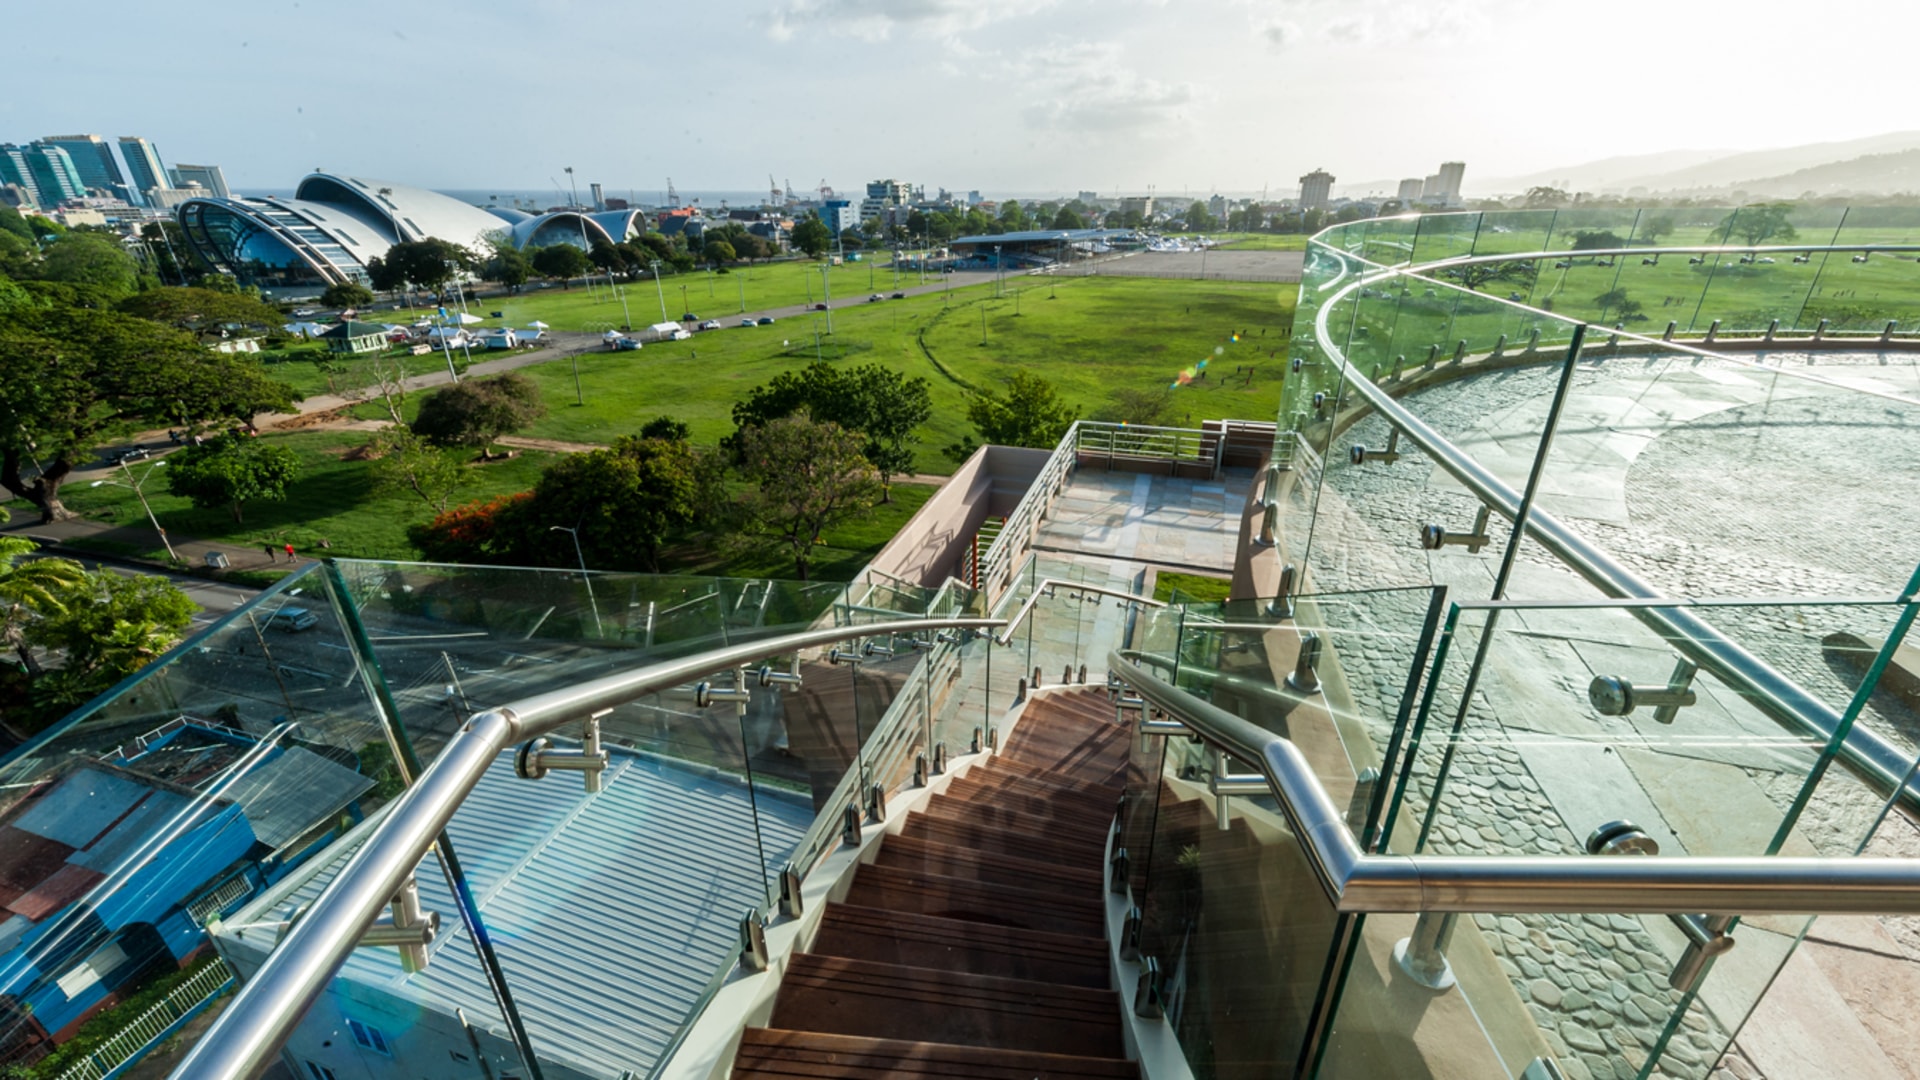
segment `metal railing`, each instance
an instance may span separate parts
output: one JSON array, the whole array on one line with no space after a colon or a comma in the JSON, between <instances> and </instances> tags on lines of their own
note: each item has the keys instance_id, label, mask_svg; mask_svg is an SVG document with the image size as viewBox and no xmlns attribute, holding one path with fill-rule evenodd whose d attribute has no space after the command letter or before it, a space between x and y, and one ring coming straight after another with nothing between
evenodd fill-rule
<instances>
[{"instance_id":1,"label":"metal railing","mask_svg":"<svg viewBox=\"0 0 1920 1080\"><path fill-rule=\"evenodd\" d=\"M222 960L216 959L193 974L87 1055L58 1074L53 1080L101 1080L114 1075L170 1036L208 1004L234 984L234 975Z\"/></svg>"},{"instance_id":2,"label":"metal railing","mask_svg":"<svg viewBox=\"0 0 1920 1080\"><path fill-rule=\"evenodd\" d=\"M212 1026L170 1075L179 1080L242 1080L265 1068L374 922L434 844L468 794L507 748L652 693L676 687L710 673L844 640L948 629L987 630L1002 625L998 619L930 618L816 629L706 652L532 696L475 715L447 741L434 761L394 803L387 814Z\"/></svg>"},{"instance_id":3,"label":"metal railing","mask_svg":"<svg viewBox=\"0 0 1920 1080\"><path fill-rule=\"evenodd\" d=\"M1617 599L1661 599L1661 591L1535 503L1522 515L1523 496L1496 476L1493 470L1464 452L1350 363L1335 341L1328 322L1338 299L1374 280L1478 260L1456 259L1409 267L1379 268L1350 282L1320 304L1313 329L1321 348L1342 374L1342 380L1398 433L1403 434L1488 508L1514 522L1524 517L1524 532L1606 596ZM1826 741L1840 729L1844 719L1827 704L1692 613L1677 607L1633 605L1624 609L1670 642L1677 651L1749 698L1755 706L1788 729ZM1899 792L1908 807L1920 807L1920 786L1911 777L1911 756L1865 726L1850 726L1839 750L1840 759L1883 793ZM1498 298L1487 299L1555 319L1554 315ZM1667 248L1663 251L1748 251L1737 248ZM1614 249L1585 254L1631 253L1643 249ZM1820 246L1793 245L1789 250L1826 250ZM1759 366L1755 361L1728 357L1729 362ZM1794 373L1798 377L1827 382L1823 377Z\"/></svg>"},{"instance_id":4,"label":"metal railing","mask_svg":"<svg viewBox=\"0 0 1920 1080\"><path fill-rule=\"evenodd\" d=\"M1336 805L1294 743L1184 692L1140 667L1132 651L1116 650L1109 655L1109 672L1155 710L1177 718L1187 734L1253 768L1277 802L1327 899L1342 913L1574 913L1665 914L1702 911L1717 914L1920 914L1920 859L1759 857L1440 856L1369 854L1349 831L1345 809Z\"/></svg>"}]
</instances>

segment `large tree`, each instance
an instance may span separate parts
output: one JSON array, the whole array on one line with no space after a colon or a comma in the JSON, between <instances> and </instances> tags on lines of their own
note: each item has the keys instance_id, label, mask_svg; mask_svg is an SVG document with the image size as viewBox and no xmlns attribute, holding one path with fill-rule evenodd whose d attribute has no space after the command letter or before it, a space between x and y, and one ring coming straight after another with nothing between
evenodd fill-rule
<instances>
[{"instance_id":1,"label":"large tree","mask_svg":"<svg viewBox=\"0 0 1920 1080\"><path fill-rule=\"evenodd\" d=\"M125 296L134 292L139 283L139 267L137 262L115 238L101 233L69 231L46 249L41 260L38 274L43 280L96 286L111 296Z\"/></svg>"},{"instance_id":2,"label":"large tree","mask_svg":"<svg viewBox=\"0 0 1920 1080\"><path fill-rule=\"evenodd\" d=\"M115 306L124 313L166 325L192 334L202 342L218 340L229 326L269 333L280 327L284 319L280 310L252 295L189 287L156 287L127 298ZM363 287L355 286L371 301L372 297Z\"/></svg>"},{"instance_id":3,"label":"large tree","mask_svg":"<svg viewBox=\"0 0 1920 1080\"><path fill-rule=\"evenodd\" d=\"M863 452L860 437L835 424L818 422L803 412L746 430L742 436L743 474L757 486L744 502L750 521L762 532L775 537L791 551L800 581L808 580L813 550L828 527L867 512L881 494L878 476Z\"/></svg>"},{"instance_id":4,"label":"large tree","mask_svg":"<svg viewBox=\"0 0 1920 1080\"><path fill-rule=\"evenodd\" d=\"M368 443L369 456L373 458L372 473L375 484L379 489L410 492L422 499L437 514L444 513L467 477L467 471L445 451L405 427L396 426L378 431Z\"/></svg>"},{"instance_id":5,"label":"large tree","mask_svg":"<svg viewBox=\"0 0 1920 1080\"><path fill-rule=\"evenodd\" d=\"M82 582L66 590L63 607L28 624L24 637L29 645L60 654L61 666L36 682L35 698L52 707L70 707L95 695L156 659L185 634L198 607L191 597L163 577L148 575L128 576L102 571L88 574Z\"/></svg>"},{"instance_id":6,"label":"large tree","mask_svg":"<svg viewBox=\"0 0 1920 1080\"><path fill-rule=\"evenodd\" d=\"M398 287L394 282L403 282L415 288L434 293L437 298L444 298L446 288L459 274L474 267L476 260L468 249L446 240L430 238L425 240L398 243L389 248L381 262L381 271L374 274L371 262L368 267L376 289L389 292Z\"/></svg>"},{"instance_id":7,"label":"large tree","mask_svg":"<svg viewBox=\"0 0 1920 1080\"><path fill-rule=\"evenodd\" d=\"M1503 260L1498 262L1474 263L1442 268L1437 272L1439 276L1463 285L1470 290L1478 291L1485 285L1502 282L1525 286L1530 286L1537 274L1537 266L1534 262L1523 260Z\"/></svg>"},{"instance_id":8,"label":"large tree","mask_svg":"<svg viewBox=\"0 0 1920 1080\"><path fill-rule=\"evenodd\" d=\"M249 420L260 411L289 407L292 389L271 380L253 358L208 351L189 334L122 313L72 306L59 287L30 286L31 304L0 311L0 487L33 503L47 522L71 516L59 499L60 487L101 442L139 430L162 426L202 427L233 419Z\"/></svg>"},{"instance_id":9,"label":"large tree","mask_svg":"<svg viewBox=\"0 0 1920 1080\"><path fill-rule=\"evenodd\" d=\"M1723 243L1731 243L1736 237L1748 245L1757 246L1770 240L1791 241L1798 235L1788 217L1793 208L1790 204L1758 204L1739 208L1727 215L1716 229L1713 236Z\"/></svg>"},{"instance_id":10,"label":"large tree","mask_svg":"<svg viewBox=\"0 0 1920 1080\"><path fill-rule=\"evenodd\" d=\"M815 419L862 433L863 451L880 475L884 501L890 500L890 477L911 471L915 456L908 443L916 429L932 417L931 389L924 377L909 377L875 363L844 370L823 362L816 362L799 371L782 372L735 404L731 413L740 430L727 443L737 448L746 429L804 410Z\"/></svg>"},{"instance_id":11,"label":"large tree","mask_svg":"<svg viewBox=\"0 0 1920 1080\"><path fill-rule=\"evenodd\" d=\"M86 572L79 563L63 558L27 558L37 553L38 543L22 536L0 536L0 643L16 652L29 674L37 675L40 669L35 653L28 645L25 631L35 620L64 612L69 595L86 579ZM5 511L0 509L0 523L6 520Z\"/></svg>"},{"instance_id":12,"label":"large tree","mask_svg":"<svg viewBox=\"0 0 1920 1080\"><path fill-rule=\"evenodd\" d=\"M1078 417L1080 411L1061 402L1053 384L1040 376L1024 371L1015 371L1004 394L982 394L974 396L968 403L968 417L986 444L1043 448L1053 448Z\"/></svg>"},{"instance_id":13,"label":"large tree","mask_svg":"<svg viewBox=\"0 0 1920 1080\"><path fill-rule=\"evenodd\" d=\"M611 448L566 456L547 468L535 486L529 513L541 528L562 527L576 529L582 555L591 565L609 568L637 568L658 572L660 545L674 533L692 524L704 507L701 461L695 447L683 440L623 437ZM573 554L569 545L564 562L571 562Z\"/></svg>"},{"instance_id":14,"label":"large tree","mask_svg":"<svg viewBox=\"0 0 1920 1080\"><path fill-rule=\"evenodd\" d=\"M503 435L518 430L546 413L537 385L525 375L508 373L488 379L472 379L433 391L423 400L411 430L438 446L466 446L482 448L483 457L491 457L491 444Z\"/></svg>"},{"instance_id":15,"label":"large tree","mask_svg":"<svg viewBox=\"0 0 1920 1080\"><path fill-rule=\"evenodd\" d=\"M354 309L372 304L375 299L374 293L367 287L357 282L339 282L329 286L321 295L320 302L322 306L334 309Z\"/></svg>"},{"instance_id":16,"label":"large tree","mask_svg":"<svg viewBox=\"0 0 1920 1080\"><path fill-rule=\"evenodd\" d=\"M573 277L585 275L590 265L587 253L570 244L556 243L538 248L531 258L532 270L546 277L566 281Z\"/></svg>"},{"instance_id":17,"label":"large tree","mask_svg":"<svg viewBox=\"0 0 1920 1080\"><path fill-rule=\"evenodd\" d=\"M826 224L816 216L809 216L796 223L791 234L791 244L812 257L818 258L831 247L833 242L833 234Z\"/></svg>"},{"instance_id":18,"label":"large tree","mask_svg":"<svg viewBox=\"0 0 1920 1080\"><path fill-rule=\"evenodd\" d=\"M165 473L170 493L187 498L199 509L228 508L235 522L243 521L243 505L250 500L284 500L287 489L299 473L299 458L290 450L272 442L245 435L226 434L171 455Z\"/></svg>"}]
</instances>

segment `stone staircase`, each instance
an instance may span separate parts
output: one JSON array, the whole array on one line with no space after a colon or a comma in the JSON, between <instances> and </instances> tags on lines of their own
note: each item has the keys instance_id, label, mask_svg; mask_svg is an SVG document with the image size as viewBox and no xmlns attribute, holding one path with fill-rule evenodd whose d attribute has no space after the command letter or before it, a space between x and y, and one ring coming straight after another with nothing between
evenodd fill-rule
<instances>
[{"instance_id":1,"label":"stone staircase","mask_svg":"<svg viewBox=\"0 0 1920 1080\"><path fill-rule=\"evenodd\" d=\"M975 766L884 840L875 861L858 869L846 899L826 906L811 951L795 955L783 977L769 1027L745 1030L733 1070L734 1077L963 1077L975 1080L1138 1077L1137 1065L1125 1059L1120 998L1110 987L1104 924L1104 845L1123 781L1128 739L1103 691L1088 689L1042 695L1031 703L1001 753Z\"/></svg>"}]
</instances>

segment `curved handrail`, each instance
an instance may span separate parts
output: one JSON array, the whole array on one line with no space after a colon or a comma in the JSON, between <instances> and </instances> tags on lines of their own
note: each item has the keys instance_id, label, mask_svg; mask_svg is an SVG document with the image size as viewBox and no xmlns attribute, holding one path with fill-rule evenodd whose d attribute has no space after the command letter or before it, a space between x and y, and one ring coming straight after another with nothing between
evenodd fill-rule
<instances>
[{"instance_id":1,"label":"curved handrail","mask_svg":"<svg viewBox=\"0 0 1920 1080\"><path fill-rule=\"evenodd\" d=\"M1032 592L1015 615L1007 621L1002 633L994 639L1001 647L1010 644L1012 635L1027 618L1041 598L1051 596L1054 589L1060 587L1111 597L1153 608L1166 608L1167 604L1149 597L1066 579L1045 578L1037 582Z\"/></svg>"},{"instance_id":2,"label":"curved handrail","mask_svg":"<svg viewBox=\"0 0 1920 1080\"><path fill-rule=\"evenodd\" d=\"M240 1080L264 1070L355 946L440 835L464 799L505 748L644 695L678 685L699 676L751 662L847 639L916 633L932 628L988 629L1002 625L1001 619L933 618L811 630L676 659L530 697L476 714L457 732L340 871L208 1031L169 1075L177 1080Z\"/></svg>"},{"instance_id":3,"label":"curved handrail","mask_svg":"<svg viewBox=\"0 0 1920 1080\"><path fill-rule=\"evenodd\" d=\"M1920 859L1762 857L1456 856L1371 854L1362 849L1300 750L1290 741L1190 695L1140 668L1131 649L1110 652L1108 670L1154 708L1181 719L1200 740L1261 771L1325 894L1338 911L1349 913L1519 913L1920 914Z\"/></svg>"}]
</instances>

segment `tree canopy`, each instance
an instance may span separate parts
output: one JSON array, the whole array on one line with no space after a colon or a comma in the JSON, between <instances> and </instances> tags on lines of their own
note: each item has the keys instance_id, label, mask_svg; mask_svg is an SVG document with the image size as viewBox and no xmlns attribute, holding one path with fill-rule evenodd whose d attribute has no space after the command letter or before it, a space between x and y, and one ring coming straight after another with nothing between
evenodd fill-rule
<instances>
[{"instance_id":1,"label":"tree canopy","mask_svg":"<svg viewBox=\"0 0 1920 1080\"><path fill-rule=\"evenodd\" d=\"M734 404L732 415L740 430L729 443L738 447L746 429L805 410L812 418L861 433L864 455L877 468L885 498L891 498L886 489L892 476L911 471L915 457L908 444L915 430L932 417L931 391L928 382L873 363L843 370L825 362L816 362L799 371L782 372Z\"/></svg>"},{"instance_id":2,"label":"tree canopy","mask_svg":"<svg viewBox=\"0 0 1920 1080\"><path fill-rule=\"evenodd\" d=\"M1788 218L1793 206L1783 204L1759 204L1736 209L1724 218L1713 235L1723 243L1730 243L1736 238L1749 245L1760 245L1770 240L1791 242L1798 234Z\"/></svg>"},{"instance_id":3,"label":"tree canopy","mask_svg":"<svg viewBox=\"0 0 1920 1080\"><path fill-rule=\"evenodd\" d=\"M570 244L556 243L537 248L530 259L533 270L545 277L563 280L584 275L591 265L587 253Z\"/></svg>"},{"instance_id":4,"label":"tree canopy","mask_svg":"<svg viewBox=\"0 0 1920 1080\"><path fill-rule=\"evenodd\" d=\"M516 431L546 413L537 385L529 377L516 373L506 373L487 379L471 379L436 390L424 398L411 430L438 446L482 447L484 456L491 456L491 444L501 436Z\"/></svg>"},{"instance_id":5,"label":"tree canopy","mask_svg":"<svg viewBox=\"0 0 1920 1080\"><path fill-rule=\"evenodd\" d=\"M656 438L621 437L612 448L569 455L549 466L536 484L528 511L541 533L558 526L576 529L582 555L593 567L658 570L660 545L667 537L693 523L705 505L704 466L696 449L687 441Z\"/></svg>"},{"instance_id":6,"label":"tree canopy","mask_svg":"<svg viewBox=\"0 0 1920 1080\"><path fill-rule=\"evenodd\" d=\"M809 216L796 223L791 234L791 245L800 249L810 256L817 258L823 254L832 246L833 234L826 224L816 216Z\"/></svg>"},{"instance_id":7,"label":"tree canopy","mask_svg":"<svg viewBox=\"0 0 1920 1080\"><path fill-rule=\"evenodd\" d=\"M170 493L190 499L196 507L204 509L228 507L235 522L243 521L242 509L247 500L282 500L300 470L297 456L288 448L245 435L227 434L170 455L165 473Z\"/></svg>"},{"instance_id":8,"label":"tree canopy","mask_svg":"<svg viewBox=\"0 0 1920 1080\"><path fill-rule=\"evenodd\" d=\"M203 342L218 339L226 327L233 326L268 331L279 329L284 317L278 309L247 293L232 293L192 287L155 287L126 298L117 305L118 310L130 315L160 323L191 334ZM373 297L362 287L356 286L370 301Z\"/></svg>"},{"instance_id":9,"label":"tree canopy","mask_svg":"<svg viewBox=\"0 0 1920 1080\"><path fill-rule=\"evenodd\" d=\"M106 571L85 574L85 579L67 592L64 605L27 625L24 636L29 645L61 653L62 664L35 682L34 697L50 709L64 710L93 696L155 660L185 634L197 609L194 600L164 577L149 575L126 576Z\"/></svg>"},{"instance_id":10,"label":"tree canopy","mask_svg":"<svg viewBox=\"0 0 1920 1080\"><path fill-rule=\"evenodd\" d=\"M1043 448L1053 448L1079 416L1079 411L1061 401L1053 384L1042 377L1025 371L1015 371L1004 394L979 394L969 401L968 416L985 444ZM962 457L971 452L971 443L948 449L950 454Z\"/></svg>"},{"instance_id":11,"label":"tree canopy","mask_svg":"<svg viewBox=\"0 0 1920 1080\"><path fill-rule=\"evenodd\" d=\"M836 424L814 421L805 411L742 431L742 473L757 486L745 503L750 522L762 533L773 536L791 552L799 579L808 581L813 548L828 527L866 512L881 495L877 473L863 454L860 437Z\"/></svg>"}]
</instances>

